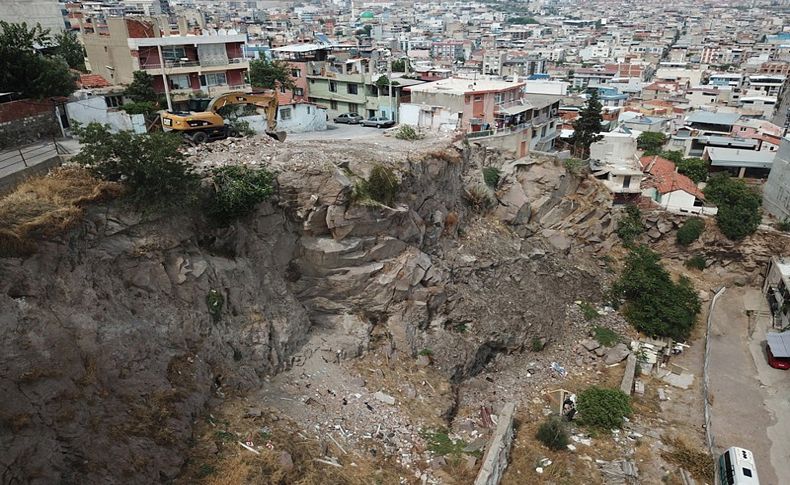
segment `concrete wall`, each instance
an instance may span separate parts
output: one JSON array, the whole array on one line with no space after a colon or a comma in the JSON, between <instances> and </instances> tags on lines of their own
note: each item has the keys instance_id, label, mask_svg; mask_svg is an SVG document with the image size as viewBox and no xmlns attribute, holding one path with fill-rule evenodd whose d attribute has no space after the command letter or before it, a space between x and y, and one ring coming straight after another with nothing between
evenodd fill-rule
<instances>
[{"instance_id":1,"label":"concrete wall","mask_svg":"<svg viewBox=\"0 0 790 485\"><path fill-rule=\"evenodd\" d=\"M790 136L785 136L781 141L776 157L775 157L767 180L763 188L763 206L764 210L779 220L784 220L790 218Z\"/></svg>"},{"instance_id":2,"label":"concrete wall","mask_svg":"<svg viewBox=\"0 0 790 485\"><path fill-rule=\"evenodd\" d=\"M9 147L31 143L40 139L49 139L61 136L62 133L55 114L55 109L52 103L47 101L21 100L0 104L0 148Z\"/></svg>"},{"instance_id":3,"label":"concrete wall","mask_svg":"<svg viewBox=\"0 0 790 485\"><path fill-rule=\"evenodd\" d=\"M94 97L70 102L66 106L66 111L70 120L79 122L84 125L93 122L109 125L111 131L114 133L121 131L132 131L135 133L146 133L146 124L143 114L130 115L123 111L116 109L107 108L104 97Z\"/></svg>"},{"instance_id":4,"label":"concrete wall","mask_svg":"<svg viewBox=\"0 0 790 485\"><path fill-rule=\"evenodd\" d=\"M590 158L598 161L614 163L627 160L632 163L637 150L637 138L629 136L605 136L602 140L595 142L590 145Z\"/></svg>"},{"instance_id":5,"label":"concrete wall","mask_svg":"<svg viewBox=\"0 0 790 485\"><path fill-rule=\"evenodd\" d=\"M505 404L498 416L498 421L494 434L488 444L481 468L473 485L496 485L500 482L502 475L507 467L509 454L514 434L513 427L515 408L515 403L511 402Z\"/></svg>"},{"instance_id":6,"label":"concrete wall","mask_svg":"<svg viewBox=\"0 0 790 485\"><path fill-rule=\"evenodd\" d=\"M126 19L118 17L112 17L107 19L109 35L83 33L82 36L90 66L93 73L101 75L112 84L127 84L132 81L135 65L127 39Z\"/></svg>"},{"instance_id":7,"label":"concrete wall","mask_svg":"<svg viewBox=\"0 0 790 485\"><path fill-rule=\"evenodd\" d=\"M297 104L293 105L280 106L278 112L277 129L291 133L300 133L318 131L322 131L327 129L327 113L325 109L317 107L311 104ZM267 123L265 115L253 115L240 117L239 120L247 121L252 129L257 133L265 133L267 129ZM286 120L281 119L283 109L291 108L291 120Z\"/></svg>"},{"instance_id":8,"label":"concrete wall","mask_svg":"<svg viewBox=\"0 0 790 485\"><path fill-rule=\"evenodd\" d=\"M49 29L53 35L61 31L65 30L65 22L61 12L61 4L56 0L2 0L0 3L0 20L12 23L19 23L26 22L29 27L39 23L45 29Z\"/></svg>"},{"instance_id":9,"label":"concrete wall","mask_svg":"<svg viewBox=\"0 0 790 485\"><path fill-rule=\"evenodd\" d=\"M406 124L427 130L434 131L450 132L455 130L458 126L458 114L442 107L434 107L421 105L410 103L405 103L400 106L399 119L401 124Z\"/></svg>"}]
</instances>

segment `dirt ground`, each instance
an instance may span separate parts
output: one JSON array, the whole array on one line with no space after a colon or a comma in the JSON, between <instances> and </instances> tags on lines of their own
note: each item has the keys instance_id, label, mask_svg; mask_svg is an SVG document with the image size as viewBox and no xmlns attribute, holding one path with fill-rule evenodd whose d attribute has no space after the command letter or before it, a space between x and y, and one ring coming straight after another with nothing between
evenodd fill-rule
<instances>
[{"instance_id":1,"label":"dirt ground","mask_svg":"<svg viewBox=\"0 0 790 485\"><path fill-rule=\"evenodd\" d=\"M790 451L787 444L787 430L790 423L790 406L787 401L785 391L790 383L790 375L785 371L770 368L767 364L764 347L766 329L770 327L767 303L758 288L733 287L727 289L719 299L714 310L711 345L710 377L712 400L712 429L715 440L715 448L720 452L733 445L751 450L754 454L761 483L772 485L786 483L786 478L790 476Z\"/></svg>"}]
</instances>

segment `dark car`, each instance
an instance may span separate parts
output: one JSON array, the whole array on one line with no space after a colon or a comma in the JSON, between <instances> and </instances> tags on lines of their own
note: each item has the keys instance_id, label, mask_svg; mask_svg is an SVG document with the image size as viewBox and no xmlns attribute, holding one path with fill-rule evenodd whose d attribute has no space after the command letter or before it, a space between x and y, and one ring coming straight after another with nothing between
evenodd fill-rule
<instances>
[{"instance_id":1,"label":"dark car","mask_svg":"<svg viewBox=\"0 0 790 485\"><path fill-rule=\"evenodd\" d=\"M391 127L395 125L395 120L390 120L385 117L372 117L362 122L363 126L367 126L371 127L382 128Z\"/></svg>"},{"instance_id":2,"label":"dark car","mask_svg":"<svg viewBox=\"0 0 790 485\"><path fill-rule=\"evenodd\" d=\"M786 370L790 369L790 357L775 357L771 351L770 346L767 342L766 344L766 349L768 364L772 367L778 369Z\"/></svg>"},{"instance_id":3,"label":"dark car","mask_svg":"<svg viewBox=\"0 0 790 485\"><path fill-rule=\"evenodd\" d=\"M354 124L358 124L363 120L362 116L356 113L344 113L334 118L334 122L337 123Z\"/></svg>"}]
</instances>

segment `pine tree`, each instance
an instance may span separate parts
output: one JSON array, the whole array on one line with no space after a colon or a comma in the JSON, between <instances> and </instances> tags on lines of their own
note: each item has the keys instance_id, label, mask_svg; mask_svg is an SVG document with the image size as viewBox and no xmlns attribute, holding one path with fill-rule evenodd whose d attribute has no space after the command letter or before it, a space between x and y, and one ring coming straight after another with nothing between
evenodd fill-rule
<instances>
[{"instance_id":1,"label":"pine tree","mask_svg":"<svg viewBox=\"0 0 790 485\"><path fill-rule=\"evenodd\" d=\"M574 133L570 140L573 147L574 156L576 156L586 160L589 156L589 149L591 144L603 138L599 133L603 131L601 110L602 106L598 98L597 92L594 91L590 97L586 105L582 110L579 117L573 124L574 129Z\"/></svg>"}]
</instances>

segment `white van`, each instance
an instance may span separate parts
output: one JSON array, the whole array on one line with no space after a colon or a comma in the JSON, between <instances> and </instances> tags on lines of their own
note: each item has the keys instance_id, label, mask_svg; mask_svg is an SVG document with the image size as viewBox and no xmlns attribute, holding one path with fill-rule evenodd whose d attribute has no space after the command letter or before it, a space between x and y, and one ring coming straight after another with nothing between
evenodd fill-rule
<instances>
[{"instance_id":1,"label":"white van","mask_svg":"<svg viewBox=\"0 0 790 485\"><path fill-rule=\"evenodd\" d=\"M724 452L719 458L718 464L719 470L719 481L720 485L759 485L759 480L752 452L743 448L731 447Z\"/></svg>"}]
</instances>

